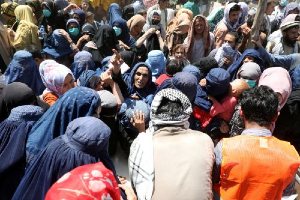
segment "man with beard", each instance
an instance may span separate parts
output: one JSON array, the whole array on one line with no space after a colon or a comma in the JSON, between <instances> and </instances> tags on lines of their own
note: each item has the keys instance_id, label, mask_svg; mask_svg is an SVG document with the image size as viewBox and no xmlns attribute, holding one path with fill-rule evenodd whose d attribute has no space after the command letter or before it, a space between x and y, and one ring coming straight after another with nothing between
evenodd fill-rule
<instances>
[{"instance_id":1,"label":"man with beard","mask_svg":"<svg viewBox=\"0 0 300 200\"><path fill-rule=\"evenodd\" d=\"M300 15L296 14L289 14L283 21L280 27L282 35L281 37L277 37L277 38L273 40L268 42L266 49L269 53L280 55L288 55L294 53L300 53L300 42L298 41L299 31L300 19Z\"/></svg>"}]
</instances>

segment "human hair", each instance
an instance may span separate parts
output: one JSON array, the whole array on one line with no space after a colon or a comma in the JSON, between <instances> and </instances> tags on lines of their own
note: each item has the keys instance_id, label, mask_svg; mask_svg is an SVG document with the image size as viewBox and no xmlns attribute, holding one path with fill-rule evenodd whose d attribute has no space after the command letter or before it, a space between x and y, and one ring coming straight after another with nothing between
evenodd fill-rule
<instances>
[{"instance_id":1,"label":"human hair","mask_svg":"<svg viewBox=\"0 0 300 200\"><path fill-rule=\"evenodd\" d=\"M239 40L239 34L238 36L237 32L228 32L227 34L231 35L235 37L235 43L237 44Z\"/></svg>"},{"instance_id":2,"label":"human hair","mask_svg":"<svg viewBox=\"0 0 300 200\"><path fill-rule=\"evenodd\" d=\"M24 50L30 52L32 55L33 59L37 58L39 59L43 59L43 57L40 50L35 46L33 45L28 45L30 46L26 46Z\"/></svg>"},{"instance_id":3,"label":"human hair","mask_svg":"<svg viewBox=\"0 0 300 200\"><path fill-rule=\"evenodd\" d=\"M260 86L258 87L252 88L247 90L242 93L240 99L241 105L241 109L246 120L250 122L254 122L260 125L261 126L266 126L270 125L277 115L279 102L277 94L270 88L267 86Z\"/></svg>"},{"instance_id":4,"label":"human hair","mask_svg":"<svg viewBox=\"0 0 300 200\"><path fill-rule=\"evenodd\" d=\"M232 12L236 11L240 11L241 9L239 5L237 4L236 4L230 9L229 14Z\"/></svg>"},{"instance_id":5,"label":"human hair","mask_svg":"<svg viewBox=\"0 0 300 200\"><path fill-rule=\"evenodd\" d=\"M183 44L176 44L178 45L174 46L172 50L174 56L175 52L179 49L182 49L184 52L185 49Z\"/></svg>"},{"instance_id":6,"label":"human hair","mask_svg":"<svg viewBox=\"0 0 300 200\"><path fill-rule=\"evenodd\" d=\"M183 109L182 105L180 101L172 101L164 97L163 98L160 105L159 106L156 113L157 115L160 114L165 114L169 116L178 116L182 114L183 113Z\"/></svg>"},{"instance_id":7,"label":"human hair","mask_svg":"<svg viewBox=\"0 0 300 200\"><path fill-rule=\"evenodd\" d=\"M89 11L85 14L86 18L87 19L91 17L94 17L94 13L93 13Z\"/></svg>"},{"instance_id":8,"label":"human hair","mask_svg":"<svg viewBox=\"0 0 300 200\"><path fill-rule=\"evenodd\" d=\"M171 59L167 61L166 68L166 73L170 76L172 76L177 73L182 71L183 66L181 65L180 64L178 60L174 59Z\"/></svg>"}]
</instances>

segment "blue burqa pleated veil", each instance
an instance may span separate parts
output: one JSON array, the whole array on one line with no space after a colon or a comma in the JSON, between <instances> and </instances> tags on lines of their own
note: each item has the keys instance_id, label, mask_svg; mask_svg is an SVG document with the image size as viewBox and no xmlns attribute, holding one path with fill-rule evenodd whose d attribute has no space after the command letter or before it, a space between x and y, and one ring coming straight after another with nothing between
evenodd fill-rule
<instances>
[{"instance_id":1,"label":"blue burqa pleated veil","mask_svg":"<svg viewBox=\"0 0 300 200\"><path fill-rule=\"evenodd\" d=\"M20 106L13 108L8 118L0 124L0 181L0 192L2 200L9 200L11 199L25 172L26 160L26 150L25 148L27 136L36 121L41 117L44 112L42 108L38 106L28 105Z\"/></svg>"},{"instance_id":2,"label":"blue burqa pleated veil","mask_svg":"<svg viewBox=\"0 0 300 200\"><path fill-rule=\"evenodd\" d=\"M12 199L19 200L27 200L29 199L42 200L51 186L53 184L66 173L79 166L99 162L103 162L104 165L113 172L118 181L113 163L108 153L108 144L111 131L108 126L101 121L101 120L94 117L83 117L73 120L68 126L65 134L51 141L46 147L38 156L27 170L25 175L15 193Z\"/></svg>"},{"instance_id":3,"label":"blue burqa pleated veil","mask_svg":"<svg viewBox=\"0 0 300 200\"><path fill-rule=\"evenodd\" d=\"M35 156L46 147L47 144L53 139L59 136L64 134L69 123L73 120L80 117L89 116L96 114L96 112L101 103L99 95L93 90L89 88L83 87L76 87L66 92L62 97L60 97L55 103L40 119L34 126L29 134L26 146L27 162L29 165Z\"/></svg>"}]
</instances>

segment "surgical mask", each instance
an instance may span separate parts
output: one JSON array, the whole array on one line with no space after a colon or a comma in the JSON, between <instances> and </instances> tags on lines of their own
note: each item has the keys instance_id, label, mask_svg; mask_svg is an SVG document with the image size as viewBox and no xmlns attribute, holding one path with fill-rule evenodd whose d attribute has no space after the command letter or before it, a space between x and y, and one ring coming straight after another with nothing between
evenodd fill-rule
<instances>
[{"instance_id":1,"label":"surgical mask","mask_svg":"<svg viewBox=\"0 0 300 200\"><path fill-rule=\"evenodd\" d=\"M79 34L79 28L71 28L69 29L68 30L69 34L72 36L78 36Z\"/></svg>"},{"instance_id":2,"label":"surgical mask","mask_svg":"<svg viewBox=\"0 0 300 200\"><path fill-rule=\"evenodd\" d=\"M281 0L279 4L280 4L281 7L285 7L288 3L288 1L286 0Z\"/></svg>"},{"instance_id":3,"label":"surgical mask","mask_svg":"<svg viewBox=\"0 0 300 200\"><path fill-rule=\"evenodd\" d=\"M242 81L243 80L248 84L250 88L254 88L256 85L256 80L252 80L244 79L242 77Z\"/></svg>"},{"instance_id":4,"label":"surgical mask","mask_svg":"<svg viewBox=\"0 0 300 200\"><path fill-rule=\"evenodd\" d=\"M152 19L152 25L158 25L160 22L160 20Z\"/></svg>"},{"instance_id":5,"label":"surgical mask","mask_svg":"<svg viewBox=\"0 0 300 200\"><path fill-rule=\"evenodd\" d=\"M43 14L45 17L49 17L51 15L51 11L46 9L44 11L43 9Z\"/></svg>"},{"instance_id":6,"label":"surgical mask","mask_svg":"<svg viewBox=\"0 0 300 200\"><path fill-rule=\"evenodd\" d=\"M121 34L121 28L115 27L113 27L113 28L117 37L118 36Z\"/></svg>"}]
</instances>

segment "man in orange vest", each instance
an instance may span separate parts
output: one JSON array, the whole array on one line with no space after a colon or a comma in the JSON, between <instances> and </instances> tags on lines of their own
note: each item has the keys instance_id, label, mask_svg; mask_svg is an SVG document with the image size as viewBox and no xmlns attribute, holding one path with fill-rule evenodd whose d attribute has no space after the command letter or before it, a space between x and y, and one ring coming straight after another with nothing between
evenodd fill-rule
<instances>
[{"instance_id":1,"label":"man in orange vest","mask_svg":"<svg viewBox=\"0 0 300 200\"><path fill-rule=\"evenodd\" d=\"M218 194L223 200L232 199L257 199L255 200L265 199L280 200L282 196L292 196L295 183L295 175L300 163L299 156L294 147L287 142L278 139L272 136L271 129L279 114L278 109L279 103L277 94L273 90L266 86L260 86L260 87L249 89L242 94L240 101L241 105L240 110L240 114L244 121L245 125L245 130L238 136L231 138L227 138L220 141L215 148L216 158L213 175L213 180L215 188L214 198L219 199Z\"/></svg>"}]
</instances>

